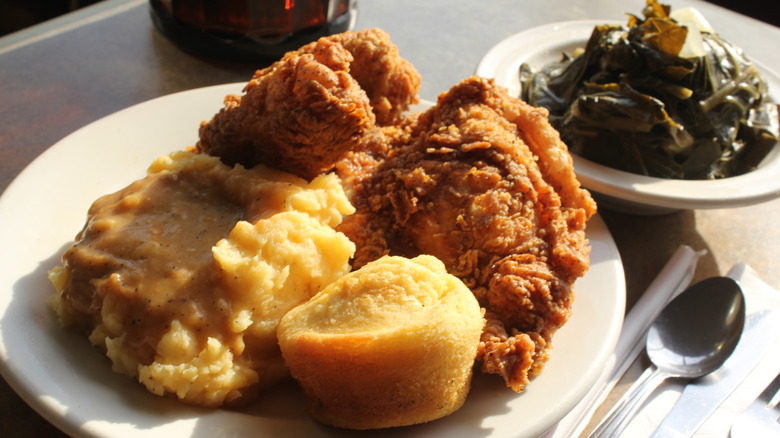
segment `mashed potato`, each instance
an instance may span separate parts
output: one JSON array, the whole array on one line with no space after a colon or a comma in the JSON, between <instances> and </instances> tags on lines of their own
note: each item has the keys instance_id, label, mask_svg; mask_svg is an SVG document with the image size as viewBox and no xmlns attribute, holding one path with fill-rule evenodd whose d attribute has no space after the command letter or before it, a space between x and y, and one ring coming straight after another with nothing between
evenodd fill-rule
<instances>
[{"instance_id":1,"label":"mashed potato","mask_svg":"<svg viewBox=\"0 0 780 438\"><path fill-rule=\"evenodd\" d=\"M260 167L251 170L227 167L214 157L178 151L153 162L148 176L113 194L98 199L90 209L86 226L49 276L57 291L50 301L62 325L85 331L93 344L105 350L115 371L135 377L154 394L174 396L188 403L209 406L243 403L253 398L258 388L271 384L288 375L276 338L277 323L289 309L304 302L324 287L349 271L354 245L334 228L353 210L335 176L320 176L310 183L285 173Z\"/></svg>"},{"instance_id":2,"label":"mashed potato","mask_svg":"<svg viewBox=\"0 0 780 438\"><path fill-rule=\"evenodd\" d=\"M417 424L446 416L461 407L469 391L473 365L484 322L480 308L473 294L459 279L447 273L443 263L434 257L423 255L410 260L402 257L385 256L333 282L309 301L288 312L278 326L279 345L292 375L305 390L308 411L319 421L339 427L355 429L372 429Z\"/></svg>"}]
</instances>

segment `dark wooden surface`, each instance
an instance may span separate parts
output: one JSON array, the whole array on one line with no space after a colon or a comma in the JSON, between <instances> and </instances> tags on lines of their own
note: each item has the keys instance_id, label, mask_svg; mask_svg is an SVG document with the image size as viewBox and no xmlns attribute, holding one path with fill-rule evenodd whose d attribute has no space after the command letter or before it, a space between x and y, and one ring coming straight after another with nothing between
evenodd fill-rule
<instances>
[{"instance_id":1,"label":"dark wooden surface","mask_svg":"<svg viewBox=\"0 0 780 438\"><path fill-rule=\"evenodd\" d=\"M244 81L263 63L249 64L218 62L183 53L153 29L145 2L138 0L110 0L21 33L0 39L0 193L36 156L73 131L125 107L166 94L216 84ZM780 257L780 200L754 206L724 210L683 211L661 216L636 216L605 210L600 211L618 246L626 273L628 304L633 304L681 243L708 253L700 259L696 279L723 273L737 262L746 261L769 283L780 288L780 271L775 268ZM511 34L537 24L581 18L622 18L623 7L619 0L603 0L599 2L573 2L588 6L579 9L550 6L543 11L526 11L512 2L503 2L501 7L518 9L503 15L494 6L479 8L456 5L438 7L414 2L383 2L361 1L358 28L380 26L389 32L401 51L423 74L422 98L430 99L472 73L478 61L489 47ZM4 381L0 379L0 437L37 437L62 435L21 400ZM716 16L715 24L761 26L760 32L770 32L770 40L779 35L778 29L740 17ZM747 31L735 34L738 43L755 45L759 49L772 43L750 41ZM443 34L452 19L457 21L462 32ZM423 26L413 24L421 19L431 20ZM703 2L691 1L681 3L699 6Z\"/></svg>"}]
</instances>

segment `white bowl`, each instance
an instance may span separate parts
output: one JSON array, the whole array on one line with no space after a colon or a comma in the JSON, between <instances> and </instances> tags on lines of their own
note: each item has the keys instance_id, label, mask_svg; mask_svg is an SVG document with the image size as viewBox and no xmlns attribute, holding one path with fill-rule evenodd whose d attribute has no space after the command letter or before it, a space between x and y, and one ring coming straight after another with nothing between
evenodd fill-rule
<instances>
[{"instance_id":1,"label":"white bowl","mask_svg":"<svg viewBox=\"0 0 780 438\"><path fill-rule=\"evenodd\" d=\"M776 146L765 158L757 169L743 175L716 180L677 180L649 177L609 168L577 156L573 156L575 172L583 186L592 191L600 206L629 213L647 215L668 213L677 210L739 207L763 202L780 197L780 152ZM519 96L520 90L518 71L521 64L526 63L535 68L559 60L562 52L571 53L576 47L584 47L594 27L600 24L615 24L609 20L583 20L549 24L523 31L504 40L492 48L479 63L476 74L483 77L494 78L497 84L507 87L512 95ZM756 64L769 84L770 99L775 102L780 102L780 75L756 62Z\"/></svg>"}]
</instances>

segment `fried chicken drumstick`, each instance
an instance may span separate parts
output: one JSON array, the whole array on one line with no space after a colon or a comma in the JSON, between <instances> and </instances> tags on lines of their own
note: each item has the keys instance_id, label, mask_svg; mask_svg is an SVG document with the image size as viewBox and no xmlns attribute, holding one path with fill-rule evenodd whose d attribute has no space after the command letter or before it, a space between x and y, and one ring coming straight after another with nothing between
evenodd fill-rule
<instances>
[{"instance_id":1,"label":"fried chicken drumstick","mask_svg":"<svg viewBox=\"0 0 780 438\"><path fill-rule=\"evenodd\" d=\"M408 62L402 59L386 33L377 28L325 37L287 54L273 65L256 72L245 88L243 96L227 96L222 110L200 128L200 139L196 146L197 151L219 156L226 164L241 164L249 168L259 163L289 172L310 180L331 168L345 152L364 148L360 144L376 126L396 122L409 105L418 101L420 76Z\"/></svg>"},{"instance_id":2,"label":"fried chicken drumstick","mask_svg":"<svg viewBox=\"0 0 780 438\"><path fill-rule=\"evenodd\" d=\"M547 359L552 335L568 319L573 298L572 285L589 267L589 248L585 235L585 222L597 211L589 192L581 188L574 174L570 155L556 132L547 121L547 110L531 107L486 79L471 77L440 96L437 104L410 124L406 135L395 139L403 143L391 149L386 160L371 170L357 187L349 187L357 213L347 218L340 229L358 245L353 269L388 253L412 256L420 253L431 254L445 262L449 272L461 278L472 290L486 311L487 326L482 336L478 357L484 372L500 374L511 388L521 392L531 377L538 373Z\"/></svg>"}]
</instances>

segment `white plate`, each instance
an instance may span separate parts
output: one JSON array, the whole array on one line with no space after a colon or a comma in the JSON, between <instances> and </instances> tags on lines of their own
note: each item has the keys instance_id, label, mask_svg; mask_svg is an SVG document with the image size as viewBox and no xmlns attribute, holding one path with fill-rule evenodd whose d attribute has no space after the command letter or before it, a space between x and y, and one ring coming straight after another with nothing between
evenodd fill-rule
<instances>
[{"instance_id":1,"label":"white plate","mask_svg":"<svg viewBox=\"0 0 780 438\"><path fill-rule=\"evenodd\" d=\"M98 196L120 189L141 176L155 157L195 143L199 121L209 119L222 105L223 95L239 92L243 84L230 84L178 93L133 106L84 127L54 145L22 172L0 198L0 239L4 247L0 261L0 372L24 400L60 429L74 436L107 437L189 436L198 437L229 436L341 436L345 431L320 426L306 415L300 392L293 383L280 385L251 406L241 410L212 410L193 407L149 394L141 385L110 370L110 363L80 336L62 331L44 302L53 291L45 273L58 262L61 254L82 226L89 206ZM382 436L537 436L561 419L584 395L594 383L617 340L622 322L625 300L624 274L616 246L600 218L595 216L587 229L592 246L592 266L586 277L577 282L573 317L555 336L555 348L546 370L532 382L525 393L518 395L505 388L496 376L477 376L465 407L449 417L426 425L381 431ZM354 435L377 436L376 432Z\"/></svg>"},{"instance_id":2,"label":"white plate","mask_svg":"<svg viewBox=\"0 0 780 438\"><path fill-rule=\"evenodd\" d=\"M764 160L759 168L744 175L712 181L673 180L649 177L613 169L573 155L576 174L583 186L599 194L599 204L632 213L657 214L676 210L737 207L768 201L780 196L780 149L776 147ZM602 24L626 24L608 20L582 20L556 23L536 27L511 36L492 47L479 63L476 74L482 76L495 79L497 84L507 87L511 95L518 96L521 90L518 73L521 64L526 63L536 70L549 63L559 61L563 52L571 53L577 48L584 48L595 26ZM773 102L780 102L780 76L770 69L755 62L769 84L770 97Z\"/></svg>"}]
</instances>

